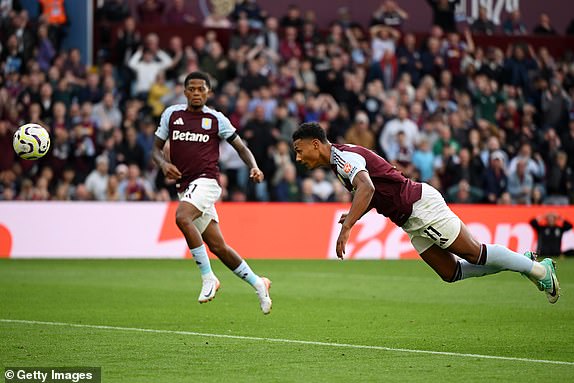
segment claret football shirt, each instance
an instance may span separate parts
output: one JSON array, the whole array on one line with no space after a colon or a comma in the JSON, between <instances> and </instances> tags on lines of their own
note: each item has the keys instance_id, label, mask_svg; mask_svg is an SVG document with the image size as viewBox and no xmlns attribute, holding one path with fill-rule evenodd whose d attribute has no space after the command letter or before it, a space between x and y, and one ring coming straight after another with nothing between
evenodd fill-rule
<instances>
[{"instance_id":1,"label":"claret football shirt","mask_svg":"<svg viewBox=\"0 0 574 383\"><path fill-rule=\"evenodd\" d=\"M236 130L228 119L222 113L208 107L204 106L200 112L187 111L187 104L179 104L168 107L162 114L160 123L154 135L165 141L170 140L170 160L181 172L182 176L176 185L178 192L184 191L191 182L198 178L207 178L218 179L219 171L218 165L219 155L219 144L221 140L232 141L236 135Z\"/></svg>"},{"instance_id":2,"label":"claret football shirt","mask_svg":"<svg viewBox=\"0 0 574 383\"><path fill-rule=\"evenodd\" d=\"M330 161L332 170L348 190L354 192L352 183L355 176L361 171L367 171L375 187L375 191L368 209L375 208L377 212L386 216L398 226L402 226L411 215L413 203L421 199L422 191L422 185L407 178L392 165L372 151L363 147L345 144L332 144Z\"/></svg>"}]
</instances>

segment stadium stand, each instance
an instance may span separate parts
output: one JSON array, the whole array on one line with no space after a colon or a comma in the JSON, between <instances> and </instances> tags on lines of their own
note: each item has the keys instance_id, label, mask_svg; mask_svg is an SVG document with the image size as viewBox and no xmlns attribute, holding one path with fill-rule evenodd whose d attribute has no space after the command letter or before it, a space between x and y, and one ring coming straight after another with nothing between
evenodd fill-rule
<instances>
[{"instance_id":1,"label":"stadium stand","mask_svg":"<svg viewBox=\"0 0 574 383\"><path fill-rule=\"evenodd\" d=\"M229 18L211 16L208 24L230 28L207 28L199 16L181 12L181 20L165 26L164 19L175 20L182 2L144 1L133 10L116 0L104 0L96 14L94 66L85 67L79 49L59 49L63 32L45 17L31 19L17 0L0 14L0 200L174 200L174 188L151 163L149 154L158 117L165 106L183 102L181 81L189 71L202 70L212 75L215 91L210 103L227 115L253 151L268 180L263 188L249 185L243 164L222 146L222 185L226 187L222 198L231 201L349 201L349 197L329 174L309 173L297 165L286 148L292 131L300 122L319 120L332 142L354 142L369 146L390 160L409 177L430 182L450 200L461 203L522 204L573 204L574 200L574 60L571 37L558 36L547 14L541 15L539 25L527 28L516 13L496 29L484 13L469 29L453 29L450 10L443 16L434 1L428 19L445 20L444 28L436 24L426 33L411 33L401 23L409 15L392 1L383 2L367 26L356 22L343 9L326 29L318 26L312 10L292 6L282 15L269 15L260 7L251 8L240 2ZM24 161L11 154L12 133L21 124L34 121L47 127L52 137L52 150L40 161Z\"/></svg>"}]
</instances>

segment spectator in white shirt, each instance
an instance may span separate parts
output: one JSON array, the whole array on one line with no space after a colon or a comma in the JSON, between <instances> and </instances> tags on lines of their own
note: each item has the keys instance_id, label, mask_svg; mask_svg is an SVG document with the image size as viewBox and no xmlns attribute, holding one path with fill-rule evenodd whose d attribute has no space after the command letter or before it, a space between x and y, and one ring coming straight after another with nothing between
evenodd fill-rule
<instances>
[{"instance_id":1,"label":"spectator in white shirt","mask_svg":"<svg viewBox=\"0 0 574 383\"><path fill-rule=\"evenodd\" d=\"M171 57L165 52L161 50L157 50L155 55L151 50L139 48L129 60L128 65L136 74L136 78L134 86L134 92L137 97L147 100L147 95L159 72L163 71L171 65L172 61Z\"/></svg>"},{"instance_id":2,"label":"spectator in white shirt","mask_svg":"<svg viewBox=\"0 0 574 383\"><path fill-rule=\"evenodd\" d=\"M312 190L313 194L319 201L324 202L332 201L332 199L334 196L334 189L333 184L326 179L326 172L322 169L315 169L312 173L312 177L313 183Z\"/></svg>"},{"instance_id":3,"label":"spectator in white shirt","mask_svg":"<svg viewBox=\"0 0 574 383\"><path fill-rule=\"evenodd\" d=\"M100 126L110 125L115 128L119 128L121 126L122 118L122 114L117 106L115 105L114 96L112 92L108 92L104 94L101 102L95 104L92 110L92 117L95 122L97 126L102 127Z\"/></svg>"},{"instance_id":4,"label":"spectator in white shirt","mask_svg":"<svg viewBox=\"0 0 574 383\"><path fill-rule=\"evenodd\" d=\"M370 28L371 38L371 49L372 53L371 57L373 62L380 62L388 51L391 55L394 55L396 47L396 42L400 36L400 32L398 30L388 27L380 25L375 25Z\"/></svg>"},{"instance_id":5,"label":"spectator in white shirt","mask_svg":"<svg viewBox=\"0 0 574 383\"><path fill-rule=\"evenodd\" d=\"M408 119L408 110L406 106L400 105L398 110L398 114L397 118L391 120L384 126L381 134L379 137L379 144L385 153L387 153L391 151L392 144L395 138L400 131L404 132L405 136L405 144L412 148L414 147L417 141L419 132L416 124L412 120Z\"/></svg>"},{"instance_id":6,"label":"spectator in white shirt","mask_svg":"<svg viewBox=\"0 0 574 383\"><path fill-rule=\"evenodd\" d=\"M228 179L228 190L232 191L237 188L245 190L247 186L249 177L249 172L245 164L239 155L227 141L221 141L219 145L220 156L219 159L219 164L223 173L227 175Z\"/></svg>"},{"instance_id":7,"label":"spectator in white shirt","mask_svg":"<svg viewBox=\"0 0 574 383\"><path fill-rule=\"evenodd\" d=\"M536 153L533 157L532 150L532 146L528 143L523 143L520 148L516 156L510 161L508 169L510 173L516 172L516 169L519 162L523 161L525 164L526 172L532 176L535 182L541 182L544 178L546 174L546 169L544 161L539 153Z\"/></svg>"},{"instance_id":8,"label":"spectator in white shirt","mask_svg":"<svg viewBox=\"0 0 574 383\"><path fill-rule=\"evenodd\" d=\"M93 198L98 201L105 201L107 198L108 174L109 161L106 155L101 155L96 158L96 168L90 173L86 179L85 184L86 188L91 194Z\"/></svg>"}]
</instances>

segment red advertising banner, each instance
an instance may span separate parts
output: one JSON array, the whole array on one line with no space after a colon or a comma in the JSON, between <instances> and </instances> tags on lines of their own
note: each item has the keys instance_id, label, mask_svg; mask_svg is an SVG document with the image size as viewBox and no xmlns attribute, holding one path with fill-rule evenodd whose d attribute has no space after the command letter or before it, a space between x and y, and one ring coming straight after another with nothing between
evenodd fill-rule
<instances>
[{"instance_id":1,"label":"red advertising banner","mask_svg":"<svg viewBox=\"0 0 574 383\"><path fill-rule=\"evenodd\" d=\"M228 243L247 258L280 258L284 259L311 258L336 258L335 245L340 227L338 223L340 215L348 210L349 206L342 204L235 204L223 204L218 206L222 231ZM574 218L574 207L535 207L464 205L452 205L452 209L465 223L478 240L485 243L497 243L521 252L536 248L536 234L529 224L529 220L543 213L554 211L573 222ZM409 259L418 257L405 232L381 215L372 210L361 219L354 227L347 245L346 259ZM563 245L568 248L574 248L574 234L571 230L563 239Z\"/></svg>"},{"instance_id":2,"label":"red advertising banner","mask_svg":"<svg viewBox=\"0 0 574 383\"><path fill-rule=\"evenodd\" d=\"M189 251L183 237L175 223L176 203L130 203L2 202L0 206L0 257L29 258L180 258L189 257ZM222 232L227 242L245 258L274 259L336 259L335 244L340 230L339 217L349 209L349 204L259 203L221 203L217 205ZM529 224L529 220L544 213L553 211L574 223L574 206L560 207L491 206L483 205L453 205L451 206L478 240L485 243L498 243L520 252L536 248L536 234ZM359 220L352 231L346 250L346 259L410 259L418 257L405 233L386 218L372 210ZM563 238L563 249L574 249L574 231L568 231ZM30 220L31 216L43 218ZM80 225L77 217L83 217Z\"/></svg>"}]
</instances>

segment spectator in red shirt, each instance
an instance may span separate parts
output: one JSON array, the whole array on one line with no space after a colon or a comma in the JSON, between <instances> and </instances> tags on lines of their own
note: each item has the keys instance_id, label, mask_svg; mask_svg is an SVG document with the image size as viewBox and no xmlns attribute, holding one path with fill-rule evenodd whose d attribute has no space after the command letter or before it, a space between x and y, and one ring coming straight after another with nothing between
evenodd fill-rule
<instances>
[{"instance_id":1,"label":"spectator in red shirt","mask_svg":"<svg viewBox=\"0 0 574 383\"><path fill-rule=\"evenodd\" d=\"M170 6L165 12L164 17L164 21L166 25L174 26L178 26L187 25L193 23L195 19L187 10L185 6L184 0L172 0L172 4Z\"/></svg>"},{"instance_id":2,"label":"spectator in red shirt","mask_svg":"<svg viewBox=\"0 0 574 383\"><path fill-rule=\"evenodd\" d=\"M165 8L165 4L160 0L141 0L137 7L137 11L139 18L140 23L155 24L161 24L163 15Z\"/></svg>"},{"instance_id":3,"label":"spectator in red shirt","mask_svg":"<svg viewBox=\"0 0 574 383\"><path fill-rule=\"evenodd\" d=\"M281 41L279 47L279 51L281 58L285 61L287 61L294 57L295 58L300 59L303 53L301 48L297 39L298 32L295 27L287 27L285 30L285 36Z\"/></svg>"}]
</instances>

